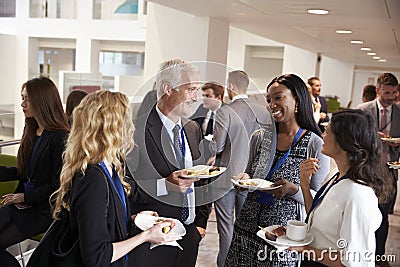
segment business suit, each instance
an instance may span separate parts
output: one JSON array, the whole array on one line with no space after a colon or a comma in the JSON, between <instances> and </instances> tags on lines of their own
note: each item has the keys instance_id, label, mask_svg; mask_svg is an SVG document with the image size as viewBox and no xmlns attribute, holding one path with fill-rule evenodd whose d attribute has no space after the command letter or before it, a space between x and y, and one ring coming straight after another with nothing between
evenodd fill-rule
<instances>
[{"instance_id":1,"label":"business suit","mask_svg":"<svg viewBox=\"0 0 400 267\"><path fill-rule=\"evenodd\" d=\"M111 260L113 253L113 248L112 243L122 241L129 238L129 232L127 228L131 226L131 222L127 225L125 219L130 217L129 207L127 203L127 215L119 197L102 167L98 165L90 165L84 175L80 174L76 174L72 182L71 199L71 207L70 216L72 233L79 233L79 244L82 258L86 266L130 266L125 256L111 264Z\"/></svg>"},{"instance_id":2,"label":"business suit","mask_svg":"<svg viewBox=\"0 0 400 267\"><path fill-rule=\"evenodd\" d=\"M383 219L380 228L376 232L376 253L379 255L383 255L385 251L385 245L388 233L389 222L388 221L388 214L391 207L392 209L397 193L397 186L398 174L397 170L389 169L394 179L395 188L395 192L390 202L386 204L382 204L380 207L382 213ZM391 122L390 137L400 137L400 123L398 123L400 120L400 105L394 103L392 105ZM366 111L372 115L376 123L378 129L380 129L379 114L378 104L377 103L378 99L373 100L359 105L358 107L362 110ZM389 146L388 152L390 161L396 161L399 159L400 151L400 147L394 148Z\"/></svg>"},{"instance_id":3,"label":"business suit","mask_svg":"<svg viewBox=\"0 0 400 267\"><path fill-rule=\"evenodd\" d=\"M328 114L328 107L327 109L326 99L323 97L318 96L317 98L321 105L320 112L325 112L323 113ZM328 122L329 122L330 119L329 119L328 115L323 119L320 119L318 123L319 129L320 127L321 132L324 132L325 130L325 126L322 126L321 123Z\"/></svg>"},{"instance_id":4,"label":"business suit","mask_svg":"<svg viewBox=\"0 0 400 267\"><path fill-rule=\"evenodd\" d=\"M35 152L32 158L31 166L32 172L31 181L34 185L33 189L25 192L23 183L28 182L28 177L17 175L17 168L0 166L0 181L14 180L17 179L21 182L14 193L24 193L25 204L33 206L27 209L19 210L13 205L11 205L0 208L0 218L5 218L4 212L7 212L12 217L12 223L16 225L21 235L19 240L15 240L13 244L23 240L29 237L46 231L52 221L51 214L51 209L49 203L49 197L59 186L59 179L62 166L62 154L64 150L65 142L68 133L62 130L56 131L50 131L44 130L41 136ZM0 236L2 230L0 228ZM1 243L6 240L2 240Z\"/></svg>"},{"instance_id":5,"label":"business suit","mask_svg":"<svg viewBox=\"0 0 400 267\"><path fill-rule=\"evenodd\" d=\"M203 104L199 106L195 112L190 118L192 120L198 123L199 126L202 127L202 125L206 117L209 110L209 109L204 108ZM212 134L212 132L207 132L205 133L203 132L204 135Z\"/></svg>"},{"instance_id":6,"label":"business suit","mask_svg":"<svg viewBox=\"0 0 400 267\"><path fill-rule=\"evenodd\" d=\"M178 169L176 160L171 146L169 137L157 112L155 106L147 118L141 118L137 123L135 134L136 149L128 160L128 166L134 177L132 181L132 191L130 199L132 215L144 210L152 210L157 212L161 216L181 219L183 198L183 194L169 191L167 195L156 198L152 196L157 196L157 180L166 177ZM166 246L160 246L152 250L149 249L149 243L145 243L136 248L133 252L133 265L138 266L194 266L196 261L198 245L201 239L200 235L195 226L206 228L208 216L208 208L206 204L196 208L196 215L194 223L185 226L187 233L178 243L184 248L183 252L176 247ZM193 121L181 119L186 138L189 145L194 165L198 164L196 160L200 158L199 145L202 138L202 134L198 125ZM196 204L198 198L202 197L196 190ZM140 232L137 228L136 233Z\"/></svg>"},{"instance_id":7,"label":"business suit","mask_svg":"<svg viewBox=\"0 0 400 267\"><path fill-rule=\"evenodd\" d=\"M250 138L253 132L260 128L260 123L266 123L270 121L266 108L245 98L240 98L222 107L217 111L215 119L214 138L217 149L217 166L226 166L228 170L213 182L213 191L218 199L214 202L216 210L220 249L217 260L218 266L223 266L226 258L233 234L234 210L238 213L242 206L246 197L246 191L240 192L233 189L231 177L245 171L249 154L249 146Z\"/></svg>"}]
</instances>

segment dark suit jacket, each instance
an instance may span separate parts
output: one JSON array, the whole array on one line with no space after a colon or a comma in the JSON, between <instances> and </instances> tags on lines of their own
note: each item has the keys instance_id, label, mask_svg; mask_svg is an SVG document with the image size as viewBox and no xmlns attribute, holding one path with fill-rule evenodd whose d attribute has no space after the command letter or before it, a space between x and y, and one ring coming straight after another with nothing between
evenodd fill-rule
<instances>
[{"instance_id":1,"label":"dark suit jacket","mask_svg":"<svg viewBox=\"0 0 400 267\"><path fill-rule=\"evenodd\" d=\"M324 113L328 114L328 109L327 106L325 98L320 96L319 98L318 96L318 101L320 102L321 106L320 112L324 112ZM322 126L321 123L328 122L330 120L328 115L327 115L325 119L320 119L318 123L319 129L320 127L321 132L324 132L325 130L325 126Z\"/></svg>"},{"instance_id":2,"label":"dark suit jacket","mask_svg":"<svg viewBox=\"0 0 400 267\"><path fill-rule=\"evenodd\" d=\"M15 193L20 193L24 192L25 204L33 206L30 208L22 211L13 209L15 220L20 229L32 228L32 221L36 220L36 216L40 215L44 215L48 217L48 226L51 222L51 218L49 200L50 195L59 187L59 179L62 166L62 154L64 150L65 142L68 133L65 131L48 131L44 130L35 153L32 160L32 174L31 181L34 185L34 189L25 193L23 184L28 181L28 177L21 177L17 175L17 168L0 166L0 181L13 180L19 180L20 182L18 187Z\"/></svg>"},{"instance_id":3,"label":"dark suit jacket","mask_svg":"<svg viewBox=\"0 0 400 267\"><path fill-rule=\"evenodd\" d=\"M205 108L204 107L202 103L197 109L194 114L190 117L190 119L196 122L197 122L201 130L202 125L207 114L209 110ZM213 134L211 133L205 133L208 134Z\"/></svg>"},{"instance_id":4,"label":"dark suit jacket","mask_svg":"<svg viewBox=\"0 0 400 267\"><path fill-rule=\"evenodd\" d=\"M169 138L163 129L163 125L154 106L150 113L147 121L139 119L135 133L135 142L136 146L133 154L133 158L129 158L135 162L128 162L129 171L133 174L135 182L130 199L132 214L148 209L157 211L160 216L164 216L173 217L179 219L183 208L172 204L183 203L183 199L182 194L170 192L167 196L163 196L156 199L151 196L157 196L156 187L157 179L165 178L170 174L178 169L176 166L176 161L171 147ZM202 139L200 127L193 121L182 119L183 126L194 162L193 166L201 163L196 160L200 159L199 143ZM195 210L199 216L196 216L195 225L206 228L208 214L206 215L205 207L200 207Z\"/></svg>"},{"instance_id":5,"label":"dark suit jacket","mask_svg":"<svg viewBox=\"0 0 400 267\"><path fill-rule=\"evenodd\" d=\"M82 257L86 266L129 266L125 256L112 264L110 264L113 253L112 243L125 240L129 237L125 217L125 213L123 205L111 183L107 179L107 175L99 165L94 165L88 167L84 176L80 174L74 176L71 194L71 210L70 215L72 231L79 234L79 244Z\"/></svg>"},{"instance_id":6,"label":"dark suit jacket","mask_svg":"<svg viewBox=\"0 0 400 267\"><path fill-rule=\"evenodd\" d=\"M132 154L128 159L128 168L135 178L131 180L132 186L130 199L131 213L134 214L144 210L150 210L157 211L160 216L169 217L180 219L182 211L183 197L181 193L168 192L168 195L155 198L157 186L157 179L165 178L174 171L178 170L175 157L171 147L169 138L163 129L163 125L154 107L151 111L147 120L138 120L135 133L135 142L136 146ZM201 164L195 160L200 159L199 144L202 138L202 134L199 126L194 121L182 119L182 123L192 155L194 165ZM207 204L196 207L196 215L194 225L206 228L209 211ZM185 248L183 244L188 236L194 237L189 232L182 240L178 241L184 248L184 250L190 250L197 249L197 247ZM169 249L168 246L163 246L156 249L159 250ZM201 195L195 192L196 202ZM176 260L161 258L160 263L164 260L171 261ZM200 236L197 232L197 243L201 240ZM135 259L143 255L135 255ZM146 253L145 249L141 254Z\"/></svg>"}]
</instances>

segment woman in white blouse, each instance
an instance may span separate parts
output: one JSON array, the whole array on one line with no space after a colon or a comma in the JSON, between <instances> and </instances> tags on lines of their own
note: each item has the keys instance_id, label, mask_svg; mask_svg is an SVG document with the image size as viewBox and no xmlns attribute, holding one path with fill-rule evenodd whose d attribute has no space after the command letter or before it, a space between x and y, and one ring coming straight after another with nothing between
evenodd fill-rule
<instances>
[{"instance_id":1,"label":"woman in white blouse","mask_svg":"<svg viewBox=\"0 0 400 267\"><path fill-rule=\"evenodd\" d=\"M375 232L378 228L382 218L378 206L378 202L383 202L389 199L390 193L393 189L386 169L380 162L380 147L374 121L370 115L360 110L343 110L335 113L323 136L324 145L321 152L333 158L338 166L339 172L319 190L314 199L310 192L310 178L318 169L318 162L314 159L307 159L301 164L300 177L302 190L308 215L309 232L314 236L313 242L308 246L290 248L303 253L306 257L301 266L375 266Z\"/></svg>"}]
</instances>

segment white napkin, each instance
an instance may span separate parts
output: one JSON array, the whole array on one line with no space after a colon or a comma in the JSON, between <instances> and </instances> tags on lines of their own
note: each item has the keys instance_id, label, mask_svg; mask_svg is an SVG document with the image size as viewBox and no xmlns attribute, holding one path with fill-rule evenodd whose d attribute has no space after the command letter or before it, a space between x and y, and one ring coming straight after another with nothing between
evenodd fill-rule
<instances>
[{"instance_id":1,"label":"white napkin","mask_svg":"<svg viewBox=\"0 0 400 267\"><path fill-rule=\"evenodd\" d=\"M175 241L170 241L172 242L168 242L159 244L152 244L150 245L150 249L152 249L161 245L164 245L175 246L181 249L182 250L184 249ZM178 240L182 239L182 237L181 237L176 240Z\"/></svg>"}]
</instances>

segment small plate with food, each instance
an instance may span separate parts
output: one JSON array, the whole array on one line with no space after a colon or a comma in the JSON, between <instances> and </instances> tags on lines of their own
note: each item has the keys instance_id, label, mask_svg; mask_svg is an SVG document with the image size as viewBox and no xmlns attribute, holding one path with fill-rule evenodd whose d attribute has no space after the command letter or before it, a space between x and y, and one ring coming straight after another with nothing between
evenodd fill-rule
<instances>
[{"instance_id":1,"label":"small plate with food","mask_svg":"<svg viewBox=\"0 0 400 267\"><path fill-rule=\"evenodd\" d=\"M184 169L186 170L186 174L185 175L181 175L181 177L186 178L193 178L202 179L211 178L219 175L226 171L226 167L211 166L205 165L197 165L190 168Z\"/></svg>"},{"instance_id":2,"label":"small plate with food","mask_svg":"<svg viewBox=\"0 0 400 267\"><path fill-rule=\"evenodd\" d=\"M175 236L180 237L184 236L186 234L186 230L182 223L178 220L173 218L159 217L154 216L147 214L143 214L139 213L135 218L134 222L137 227L142 230L146 230L158 223L165 222L170 222L170 225L163 228L162 230L165 234L171 232L171 236Z\"/></svg>"},{"instance_id":3,"label":"small plate with food","mask_svg":"<svg viewBox=\"0 0 400 267\"><path fill-rule=\"evenodd\" d=\"M243 188L253 191L256 190L271 190L276 189L282 186L283 185L281 185L273 187L272 188L273 182L262 179L256 178L252 179L242 180L239 180L231 179L232 183L237 186Z\"/></svg>"},{"instance_id":4,"label":"small plate with food","mask_svg":"<svg viewBox=\"0 0 400 267\"><path fill-rule=\"evenodd\" d=\"M278 251L281 250L287 249L288 247L303 246L310 244L313 240L314 236L310 234L307 234L306 238L302 240L298 241L296 241L289 239L286 235L286 228L282 226L278 225L271 225L273 226L265 227L260 227L261 229L257 232L257 236L258 236L264 240L269 244L277 248Z\"/></svg>"},{"instance_id":5,"label":"small plate with food","mask_svg":"<svg viewBox=\"0 0 400 267\"><path fill-rule=\"evenodd\" d=\"M390 167L388 168L396 169L400 169L400 161L395 161L391 162L387 162L387 165Z\"/></svg>"},{"instance_id":6,"label":"small plate with food","mask_svg":"<svg viewBox=\"0 0 400 267\"><path fill-rule=\"evenodd\" d=\"M396 137L381 137L381 140L393 143L400 143L400 137L394 138Z\"/></svg>"}]
</instances>

